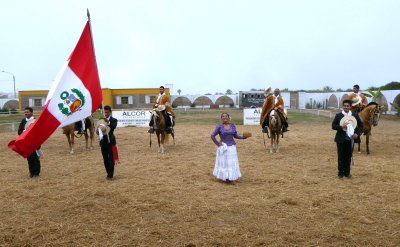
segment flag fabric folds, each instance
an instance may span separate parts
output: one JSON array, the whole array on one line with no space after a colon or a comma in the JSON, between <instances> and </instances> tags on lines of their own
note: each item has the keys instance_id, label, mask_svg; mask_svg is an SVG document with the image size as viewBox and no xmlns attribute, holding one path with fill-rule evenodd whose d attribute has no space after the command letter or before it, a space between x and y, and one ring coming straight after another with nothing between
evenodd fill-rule
<instances>
[{"instance_id":1,"label":"flag fabric folds","mask_svg":"<svg viewBox=\"0 0 400 247\"><path fill-rule=\"evenodd\" d=\"M75 48L57 76L48 94L42 113L17 139L10 142L8 147L26 158L42 145L51 135L57 128L62 127L80 120L91 115L101 105L102 99L102 94L95 56L89 21L88 21Z\"/></svg>"}]
</instances>

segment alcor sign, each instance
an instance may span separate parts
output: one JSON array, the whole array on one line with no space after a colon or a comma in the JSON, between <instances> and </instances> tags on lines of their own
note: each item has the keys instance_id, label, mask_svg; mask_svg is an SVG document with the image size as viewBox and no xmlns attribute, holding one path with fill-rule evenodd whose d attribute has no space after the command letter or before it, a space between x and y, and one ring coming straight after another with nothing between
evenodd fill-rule
<instances>
[{"instance_id":1,"label":"alcor sign","mask_svg":"<svg viewBox=\"0 0 400 247\"><path fill-rule=\"evenodd\" d=\"M150 111L146 110L138 110L120 111L116 110L112 112L112 116L118 120L118 124L117 127L125 127L129 126L144 127L148 127L149 122L151 117Z\"/></svg>"}]
</instances>

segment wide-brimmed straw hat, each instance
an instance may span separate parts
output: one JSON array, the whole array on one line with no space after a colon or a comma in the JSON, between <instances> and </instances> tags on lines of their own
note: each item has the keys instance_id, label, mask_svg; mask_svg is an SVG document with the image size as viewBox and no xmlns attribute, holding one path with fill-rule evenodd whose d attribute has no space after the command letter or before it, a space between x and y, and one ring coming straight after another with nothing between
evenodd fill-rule
<instances>
[{"instance_id":1,"label":"wide-brimmed straw hat","mask_svg":"<svg viewBox=\"0 0 400 247\"><path fill-rule=\"evenodd\" d=\"M350 124L355 128L357 127L357 121L355 117L353 116L347 116L349 115L345 116L340 120L340 126L341 126L345 125Z\"/></svg>"},{"instance_id":2,"label":"wide-brimmed straw hat","mask_svg":"<svg viewBox=\"0 0 400 247\"><path fill-rule=\"evenodd\" d=\"M265 97L269 96L269 95L271 92L271 87L267 87L269 88L265 88L264 91L264 95Z\"/></svg>"},{"instance_id":3,"label":"wide-brimmed straw hat","mask_svg":"<svg viewBox=\"0 0 400 247\"><path fill-rule=\"evenodd\" d=\"M356 97L352 98L352 106L355 106L361 103L362 102L361 97L357 96L359 97Z\"/></svg>"},{"instance_id":4,"label":"wide-brimmed straw hat","mask_svg":"<svg viewBox=\"0 0 400 247\"><path fill-rule=\"evenodd\" d=\"M96 132L98 135L97 129L100 129L102 131L103 135L105 135L109 134L110 130L110 128L107 124L104 119L100 119L99 122L98 120L95 126Z\"/></svg>"}]
</instances>

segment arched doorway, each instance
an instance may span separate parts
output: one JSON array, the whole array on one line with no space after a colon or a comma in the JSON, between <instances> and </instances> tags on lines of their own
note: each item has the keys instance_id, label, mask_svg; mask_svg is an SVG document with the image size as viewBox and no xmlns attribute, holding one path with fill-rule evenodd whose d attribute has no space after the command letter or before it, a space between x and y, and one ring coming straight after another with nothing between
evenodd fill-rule
<instances>
[{"instance_id":1,"label":"arched doorway","mask_svg":"<svg viewBox=\"0 0 400 247\"><path fill-rule=\"evenodd\" d=\"M338 106L338 100L336 96L337 95L332 94L329 98L328 101L327 106L328 110L330 108L336 109Z\"/></svg>"},{"instance_id":2,"label":"arched doorway","mask_svg":"<svg viewBox=\"0 0 400 247\"><path fill-rule=\"evenodd\" d=\"M215 104L220 106L221 107L232 107L234 106L234 102L233 101L230 97L226 96L222 96L220 97L216 100Z\"/></svg>"},{"instance_id":3,"label":"arched doorway","mask_svg":"<svg viewBox=\"0 0 400 247\"><path fill-rule=\"evenodd\" d=\"M201 96L196 99L195 100L193 103L195 107L209 108L212 103L211 99L205 96Z\"/></svg>"},{"instance_id":4,"label":"arched doorway","mask_svg":"<svg viewBox=\"0 0 400 247\"><path fill-rule=\"evenodd\" d=\"M189 98L188 98L184 96L180 96L178 97L172 102L172 106L175 107L179 108L182 107L190 107L190 106L192 103Z\"/></svg>"}]
</instances>

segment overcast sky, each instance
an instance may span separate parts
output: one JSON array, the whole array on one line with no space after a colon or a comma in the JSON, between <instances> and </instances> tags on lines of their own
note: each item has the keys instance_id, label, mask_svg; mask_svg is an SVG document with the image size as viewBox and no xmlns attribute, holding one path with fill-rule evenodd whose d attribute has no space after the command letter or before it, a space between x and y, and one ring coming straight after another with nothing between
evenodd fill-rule
<instances>
[{"instance_id":1,"label":"overcast sky","mask_svg":"<svg viewBox=\"0 0 400 247\"><path fill-rule=\"evenodd\" d=\"M173 84L174 95L179 88L186 94L225 92L228 88L234 92L270 86L294 90L305 89L321 89L325 86L346 89L357 83L364 89L370 86L379 86L394 81L400 81L400 17L400 0L334 0L330 1L316 0L171 0L70 0L66 1L44 0L1 0L0 11L0 69L15 74L17 90L43 89L48 90L57 74L77 43L86 21L86 8L90 9L96 55L102 87L117 88L135 88L156 87L166 84ZM12 75L0 73L0 91L13 92Z\"/></svg>"}]
</instances>

